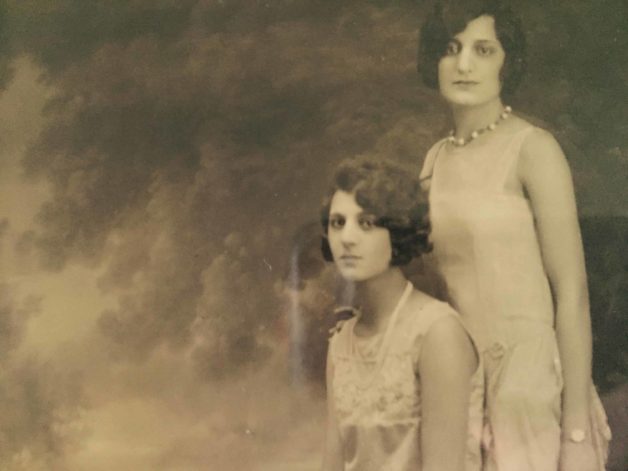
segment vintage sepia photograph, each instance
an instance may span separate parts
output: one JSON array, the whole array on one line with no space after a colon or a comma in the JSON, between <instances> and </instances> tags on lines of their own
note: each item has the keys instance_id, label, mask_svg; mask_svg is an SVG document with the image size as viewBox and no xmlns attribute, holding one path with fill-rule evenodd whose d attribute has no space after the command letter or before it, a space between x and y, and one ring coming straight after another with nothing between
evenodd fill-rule
<instances>
[{"instance_id":1,"label":"vintage sepia photograph","mask_svg":"<svg viewBox=\"0 0 628 471\"><path fill-rule=\"evenodd\" d=\"M628 465L628 3L615 0L0 0L0 471L626 471Z\"/></svg>"}]
</instances>

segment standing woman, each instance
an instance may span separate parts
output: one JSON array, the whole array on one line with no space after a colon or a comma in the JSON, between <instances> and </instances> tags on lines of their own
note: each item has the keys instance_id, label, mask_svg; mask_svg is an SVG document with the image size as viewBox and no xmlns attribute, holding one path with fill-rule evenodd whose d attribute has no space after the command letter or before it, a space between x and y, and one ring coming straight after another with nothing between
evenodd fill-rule
<instances>
[{"instance_id":1,"label":"standing woman","mask_svg":"<svg viewBox=\"0 0 628 471\"><path fill-rule=\"evenodd\" d=\"M439 2L422 27L418 69L428 87L439 88L452 113L453 130L450 136L436 143L428 152L421 175L430 203L434 262L447 287L448 300L462 316L478 344L485 367L486 385L485 469L503 471L603 471L610 434L602 407L591 381L591 333L586 274L572 180L566 158L553 136L512 113L502 100L514 91L525 69L524 38L519 20L499 1Z\"/></svg>"},{"instance_id":2,"label":"standing woman","mask_svg":"<svg viewBox=\"0 0 628 471\"><path fill-rule=\"evenodd\" d=\"M328 424L323 471L478 471L481 465L480 452L483 393L482 369L478 365L476 351L458 316L450 306L419 291L404 277L400 267L429 249L426 209L417 177L386 160L358 160L346 160L337 170L332 190L321 214L324 235L322 252L327 260L333 260L340 274L355 289L355 299L360 307L359 314L340 325L330 340L327 364Z\"/></svg>"}]
</instances>

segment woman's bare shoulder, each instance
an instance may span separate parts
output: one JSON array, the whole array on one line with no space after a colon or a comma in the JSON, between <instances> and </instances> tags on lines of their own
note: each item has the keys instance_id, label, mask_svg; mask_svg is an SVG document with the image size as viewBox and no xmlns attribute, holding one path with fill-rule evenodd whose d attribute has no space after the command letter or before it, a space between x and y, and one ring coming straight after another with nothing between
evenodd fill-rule
<instances>
[{"instance_id":1,"label":"woman's bare shoulder","mask_svg":"<svg viewBox=\"0 0 628 471\"><path fill-rule=\"evenodd\" d=\"M478 368L478 357L476 349L470 335L452 309L450 314L439 316L430 324L429 329L425 332L425 336L422 347L423 351L422 358L435 363L441 367L445 367L446 370L466 371L469 375ZM447 348L443 349L444 344Z\"/></svg>"},{"instance_id":2,"label":"woman's bare shoulder","mask_svg":"<svg viewBox=\"0 0 628 471\"><path fill-rule=\"evenodd\" d=\"M443 318L451 318L453 321L458 322L459 315L458 314L451 305L432 296L421 291L415 289L412 294L408 302L408 311L414 313L421 313L421 317L425 320L427 324L431 324Z\"/></svg>"},{"instance_id":3,"label":"woman's bare shoulder","mask_svg":"<svg viewBox=\"0 0 628 471\"><path fill-rule=\"evenodd\" d=\"M513 114L504 125L504 131L513 134L524 132L526 133L522 143L522 150L529 148L534 148L537 146L558 146L557 140L554 137L546 128L545 123L522 116L518 116Z\"/></svg>"},{"instance_id":4,"label":"woman's bare shoulder","mask_svg":"<svg viewBox=\"0 0 628 471\"><path fill-rule=\"evenodd\" d=\"M521 145L520 154L520 161L523 166L533 167L529 170L536 168L545 168L548 166L552 167L557 165L562 166L566 164L565 156L560 145L552 133L542 128L534 126L526 135Z\"/></svg>"},{"instance_id":5,"label":"woman's bare shoulder","mask_svg":"<svg viewBox=\"0 0 628 471\"><path fill-rule=\"evenodd\" d=\"M521 145L519 155L518 176L528 192L535 192L542 187L558 189L563 187L568 188L571 184L571 174L568 161L560 145L552 133L535 125L526 135Z\"/></svg>"},{"instance_id":6,"label":"woman's bare shoulder","mask_svg":"<svg viewBox=\"0 0 628 471\"><path fill-rule=\"evenodd\" d=\"M408 301L408 305L411 310L421 310L427 307L436 309L451 310L452 308L445 302L441 301L434 297L420 290L415 288L412 293Z\"/></svg>"},{"instance_id":7,"label":"woman's bare shoulder","mask_svg":"<svg viewBox=\"0 0 628 471\"><path fill-rule=\"evenodd\" d=\"M511 136L520 132L526 128L528 128L533 125L522 118L518 116L513 113L509 115L507 119L501 121L493 131L488 134L493 135Z\"/></svg>"}]
</instances>

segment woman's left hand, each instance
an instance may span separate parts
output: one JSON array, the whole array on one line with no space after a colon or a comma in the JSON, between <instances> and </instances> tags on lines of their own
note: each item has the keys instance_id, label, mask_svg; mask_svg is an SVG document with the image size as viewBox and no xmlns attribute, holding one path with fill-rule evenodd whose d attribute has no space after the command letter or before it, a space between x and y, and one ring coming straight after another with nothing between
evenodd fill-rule
<instances>
[{"instance_id":1,"label":"woman's left hand","mask_svg":"<svg viewBox=\"0 0 628 471\"><path fill-rule=\"evenodd\" d=\"M569 441L563 441L561 445L559 468L559 471L599 471L597 455L596 451L592 444L588 441L577 443Z\"/></svg>"}]
</instances>

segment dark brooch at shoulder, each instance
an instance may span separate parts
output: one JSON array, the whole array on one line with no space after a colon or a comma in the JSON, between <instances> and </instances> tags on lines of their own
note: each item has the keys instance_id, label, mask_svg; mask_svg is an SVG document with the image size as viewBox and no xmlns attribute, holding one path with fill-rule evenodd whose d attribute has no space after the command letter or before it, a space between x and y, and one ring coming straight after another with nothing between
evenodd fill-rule
<instances>
[{"instance_id":1,"label":"dark brooch at shoulder","mask_svg":"<svg viewBox=\"0 0 628 471\"><path fill-rule=\"evenodd\" d=\"M345 323L350 319L357 315L358 309L351 306L342 306L334 309L334 320L335 322L333 327L329 329L329 338L333 337L336 333L340 332Z\"/></svg>"}]
</instances>

